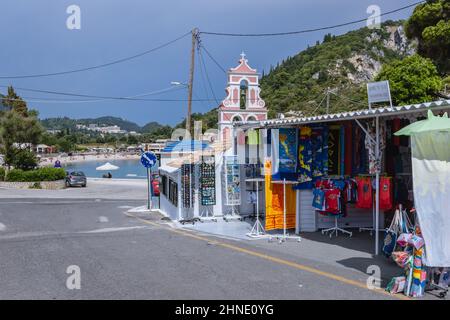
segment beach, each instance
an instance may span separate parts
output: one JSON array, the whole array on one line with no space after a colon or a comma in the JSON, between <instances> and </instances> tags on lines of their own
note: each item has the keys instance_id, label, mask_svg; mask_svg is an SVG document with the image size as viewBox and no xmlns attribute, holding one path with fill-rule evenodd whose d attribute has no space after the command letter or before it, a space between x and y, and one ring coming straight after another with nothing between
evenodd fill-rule
<instances>
[{"instance_id":1,"label":"beach","mask_svg":"<svg viewBox=\"0 0 450 320\"><path fill-rule=\"evenodd\" d=\"M48 156L42 156L39 161L39 166L43 167L48 166L53 166L56 160L60 161L61 165L66 165L75 163L79 163L91 161L103 161L108 162L106 161L121 160L136 160L140 158L140 156L136 154L125 153L103 154L89 154L83 153L85 154L77 154L70 156L62 156L58 155Z\"/></svg>"}]
</instances>

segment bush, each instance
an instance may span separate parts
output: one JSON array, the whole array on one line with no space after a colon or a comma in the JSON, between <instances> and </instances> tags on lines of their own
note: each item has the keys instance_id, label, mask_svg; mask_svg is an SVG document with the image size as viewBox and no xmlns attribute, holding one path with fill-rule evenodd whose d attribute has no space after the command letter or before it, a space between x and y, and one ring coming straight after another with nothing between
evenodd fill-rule
<instances>
[{"instance_id":1,"label":"bush","mask_svg":"<svg viewBox=\"0 0 450 320\"><path fill-rule=\"evenodd\" d=\"M11 162L11 165L18 169L27 170L31 170L37 167L37 160L35 156L31 151L24 149L20 149L18 150L17 150L14 157Z\"/></svg>"},{"instance_id":2,"label":"bush","mask_svg":"<svg viewBox=\"0 0 450 320\"><path fill-rule=\"evenodd\" d=\"M48 181L52 181L61 180L65 178L66 174L65 170L61 168L52 168L48 167L46 168L41 168L34 170L26 171L19 169L14 169L9 172L7 177L7 181L14 182L29 182Z\"/></svg>"}]
</instances>

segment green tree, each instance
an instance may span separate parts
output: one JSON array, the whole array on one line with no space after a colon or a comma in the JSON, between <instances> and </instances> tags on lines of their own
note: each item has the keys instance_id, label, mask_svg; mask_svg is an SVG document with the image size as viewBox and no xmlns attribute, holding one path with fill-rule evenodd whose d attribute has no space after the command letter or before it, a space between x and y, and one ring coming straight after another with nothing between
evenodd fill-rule
<instances>
[{"instance_id":1,"label":"green tree","mask_svg":"<svg viewBox=\"0 0 450 320\"><path fill-rule=\"evenodd\" d=\"M16 154L21 150L14 144L36 144L39 142L43 132L43 129L38 119L33 116L25 116L13 110L5 112L0 121L0 144L2 145L1 150L5 156L5 162L8 166L13 165Z\"/></svg>"},{"instance_id":2,"label":"green tree","mask_svg":"<svg viewBox=\"0 0 450 320\"><path fill-rule=\"evenodd\" d=\"M12 161L12 165L13 165L15 169L28 170L29 170L33 169L37 167L37 160L34 154L34 153L27 149L18 149L15 153L15 155Z\"/></svg>"},{"instance_id":3,"label":"green tree","mask_svg":"<svg viewBox=\"0 0 450 320\"><path fill-rule=\"evenodd\" d=\"M62 152L69 152L74 150L75 148L75 144L69 139L65 137L58 139L57 147L58 145L58 150Z\"/></svg>"},{"instance_id":4,"label":"green tree","mask_svg":"<svg viewBox=\"0 0 450 320\"><path fill-rule=\"evenodd\" d=\"M407 21L405 26L407 37L418 39L418 54L432 59L442 74L448 74L450 71L450 61L449 57L450 51L450 1L446 0L428 0L427 2L419 5L415 8L413 14Z\"/></svg>"},{"instance_id":5,"label":"green tree","mask_svg":"<svg viewBox=\"0 0 450 320\"><path fill-rule=\"evenodd\" d=\"M2 102L4 106L5 106L10 109L8 110L14 111L21 115L22 116L27 117L28 115L28 110L26 102L20 97L15 93L14 88L10 86L7 91L7 95L2 98Z\"/></svg>"},{"instance_id":6,"label":"green tree","mask_svg":"<svg viewBox=\"0 0 450 320\"><path fill-rule=\"evenodd\" d=\"M134 136L133 135L129 135L127 138L127 144L132 145L134 145L138 143L138 139Z\"/></svg>"},{"instance_id":7,"label":"green tree","mask_svg":"<svg viewBox=\"0 0 450 320\"><path fill-rule=\"evenodd\" d=\"M442 80L438 74L436 67L430 59L424 58L418 55L413 56L384 65L380 73L376 78L377 81L384 80L389 80L393 100L396 105L407 104L420 103L434 100L437 93L443 86Z\"/></svg>"}]
</instances>

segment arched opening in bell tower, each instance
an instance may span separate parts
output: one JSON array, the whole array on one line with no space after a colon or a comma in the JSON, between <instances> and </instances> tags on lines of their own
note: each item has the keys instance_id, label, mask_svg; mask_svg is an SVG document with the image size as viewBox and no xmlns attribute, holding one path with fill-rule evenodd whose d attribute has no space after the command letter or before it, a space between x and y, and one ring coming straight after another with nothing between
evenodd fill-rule
<instances>
[{"instance_id":1,"label":"arched opening in bell tower","mask_svg":"<svg viewBox=\"0 0 450 320\"><path fill-rule=\"evenodd\" d=\"M240 83L240 109L246 109L248 97L248 81L244 79Z\"/></svg>"}]
</instances>

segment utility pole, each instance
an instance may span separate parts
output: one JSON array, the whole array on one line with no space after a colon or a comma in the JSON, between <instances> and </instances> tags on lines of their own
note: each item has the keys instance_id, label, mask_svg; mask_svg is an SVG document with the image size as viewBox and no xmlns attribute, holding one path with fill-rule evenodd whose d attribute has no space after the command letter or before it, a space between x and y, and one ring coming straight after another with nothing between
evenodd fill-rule
<instances>
[{"instance_id":1,"label":"utility pole","mask_svg":"<svg viewBox=\"0 0 450 320\"><path fill-rule=\"evenodd\" d=\"M330 98L330 89L328 86L327 90L326 107L326 114L329 114L329 110Z\"/></svg>"},{"instance_id":2,"label":"utility pole","mask_svg":"<svg viewBox=\"0 0 450 320\"><path fill-rule=\"evenodd\" d=\"M195 53L196 46L198 38L199 32L197 28L192 29L192 41L191 56L190 73L188 87L188 111L186 121L186 129L190 134L191 130L191 123L192 101L193 89L194 75Z\"/></svg>"}]
</instances>

